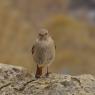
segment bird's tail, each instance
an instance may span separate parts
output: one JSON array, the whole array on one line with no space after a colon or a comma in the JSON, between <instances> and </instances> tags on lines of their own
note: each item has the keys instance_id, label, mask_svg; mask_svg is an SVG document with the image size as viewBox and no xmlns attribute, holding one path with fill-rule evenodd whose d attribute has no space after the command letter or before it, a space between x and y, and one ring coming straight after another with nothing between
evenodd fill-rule
<instances>
[{"instance_id":1,"label":"bird's tail","mask_svg":"<svg viewBox=\"0 0 95 95\"><path fill-rule=\"evenodd\" d=\"M35 76L36 78L40 78L42 74L42 67L39 67L37 64L37 68Z\"/></svg>"}]
</instances>

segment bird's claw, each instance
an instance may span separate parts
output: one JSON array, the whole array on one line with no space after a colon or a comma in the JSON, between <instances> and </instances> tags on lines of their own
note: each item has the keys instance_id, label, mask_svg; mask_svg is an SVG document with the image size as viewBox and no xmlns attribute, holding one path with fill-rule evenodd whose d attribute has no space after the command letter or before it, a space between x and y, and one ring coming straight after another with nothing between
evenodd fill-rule
<instances>
[{"instance_id":1,"label":"bird's claw","mask_svg":"<svg viewBox=\"0 0 95 95\"><path fill-rule=\"evenodd\" d=\"M37 79L42 77L40 76L42 75L35 75L35 79L36 77Z\"/></svg>"},{"instance_id":2,"label":"bird's claw","mask_svg":"<svg viewBox=\"0 0 95 95\"><path fill-rule=\"evenodd\" d=\"M51 73L52 72L48 72L44 75L47 77L49 77L49 76Z\"/></svg>"}]
</instances>

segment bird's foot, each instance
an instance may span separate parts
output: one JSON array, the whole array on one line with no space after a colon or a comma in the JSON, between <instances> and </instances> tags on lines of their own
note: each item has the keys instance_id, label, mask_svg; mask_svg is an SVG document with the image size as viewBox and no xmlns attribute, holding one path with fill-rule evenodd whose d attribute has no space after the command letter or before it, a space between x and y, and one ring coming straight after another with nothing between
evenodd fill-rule
<instances>
[{"instance_id":1,"label":"bird's foot","mask_svg":"<svg viewBox=\"0 0 95 95\"><path fill-rule=\"evenodd\" d=\"M44 75L48 78L51 73L52 72L48 72Z\"/></svg>"},{"instance_id":2,"label":"bird's foot","mask_svg":"<svg viewBox=\"0 0 95 95\"><path fill-rule=\"evenodd\" d=\"M42 77L39 75L35 75L35 79L36 77L37 79Z\"/></svg>"}]
</instances>

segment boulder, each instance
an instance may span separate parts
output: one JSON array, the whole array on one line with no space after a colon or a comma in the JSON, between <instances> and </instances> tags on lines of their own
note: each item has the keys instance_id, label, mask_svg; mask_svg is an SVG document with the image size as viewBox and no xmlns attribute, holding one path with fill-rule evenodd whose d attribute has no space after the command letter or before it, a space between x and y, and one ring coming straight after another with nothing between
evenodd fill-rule
<instances>
[{"instance_id":1,"label":"boulder","mask_svg":"<svg viewBox=\"0 0 95 95\"><path fill-rule=\"evenodd\" d=\"M50 74L48 78L44 76L38 79L37 80L34 76L34 74L28 72L26 68L15 66L3 64L0 64L0 95L95 95L95 80L94 76L93 76L89 74L85 74L77 76L66 75L62 74L58 74L54 73Z\"/></svg>"}]
</instances>

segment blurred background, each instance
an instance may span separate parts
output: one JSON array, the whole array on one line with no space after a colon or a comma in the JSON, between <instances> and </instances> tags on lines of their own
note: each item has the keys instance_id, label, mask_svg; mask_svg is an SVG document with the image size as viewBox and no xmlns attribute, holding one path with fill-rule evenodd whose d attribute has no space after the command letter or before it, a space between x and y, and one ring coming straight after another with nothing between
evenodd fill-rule
<instances>
[{"instance_id":1,"label":"blurred background","mask_svg":"<svg viewBox=\"0 0 95 95\"><path fill-rule=\"evenodd\" d=\"M95 0L0 0L0 62L3 63L21 66L28 68L29 71L34 72L35 68L35 65L32 58L31 49L37 35L37 30L38 32L41 27L47 28L55 41L57 47L56 52L56 58L54 62L50 67L50 71L59 73L72 74L72 75L83 74L85 73L88 74L90 73L95 75Z\"/></svg>"}]
</instances>

